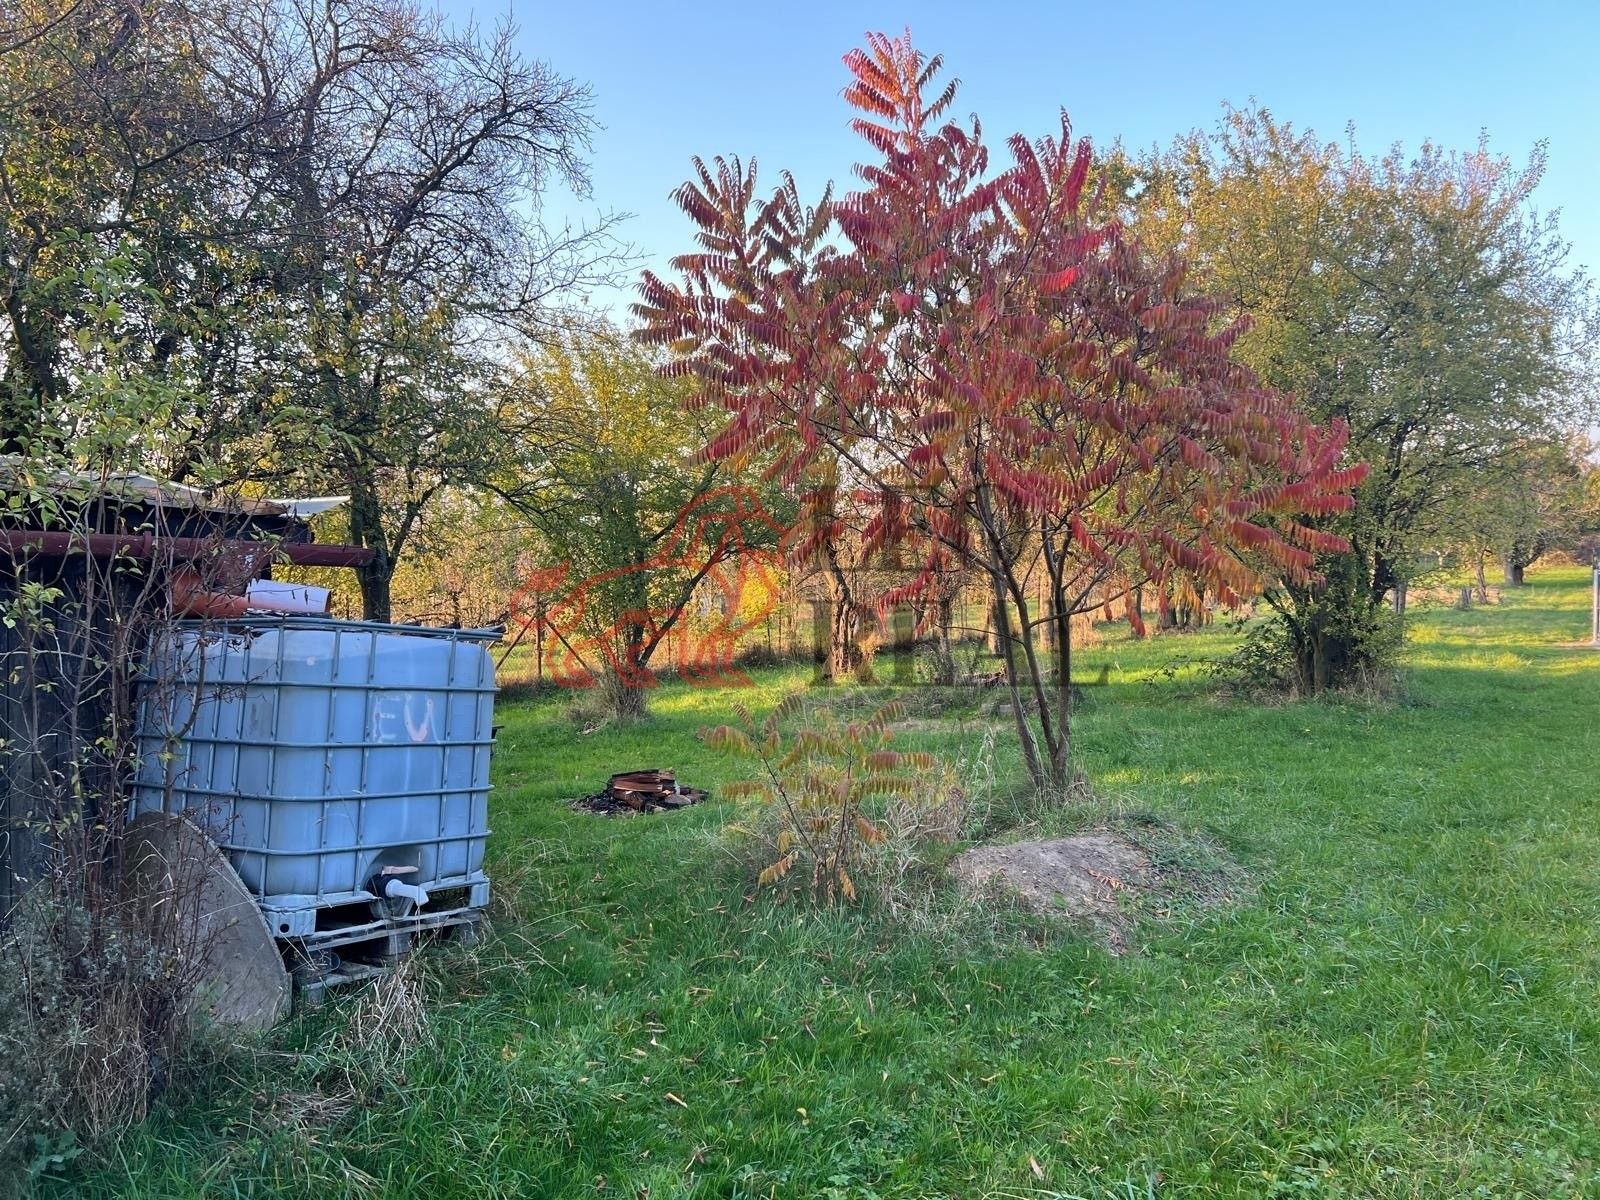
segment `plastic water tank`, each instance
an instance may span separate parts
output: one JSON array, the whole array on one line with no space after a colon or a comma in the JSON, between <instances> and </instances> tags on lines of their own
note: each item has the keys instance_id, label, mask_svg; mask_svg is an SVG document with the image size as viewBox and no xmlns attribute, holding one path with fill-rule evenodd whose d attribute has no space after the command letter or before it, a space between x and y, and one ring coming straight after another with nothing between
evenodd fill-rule
<instances>
[{"instance_id":1,"label":"plastic water tank","mask_svg":"<svg viewBox=\"0 0 1600 1200\"><path fill-rule=\"evenodd\" d=\"M276 617L179 627L152 651L141 700L135 810L183 813L214 835L281 938L313 934L319 910L379 899L386 879L434 890L467 888L472 908L487 903L487 882L483 871L495 683L488 647L496 631L441 630L303 617Z\"/></svg>"}]
</instances>

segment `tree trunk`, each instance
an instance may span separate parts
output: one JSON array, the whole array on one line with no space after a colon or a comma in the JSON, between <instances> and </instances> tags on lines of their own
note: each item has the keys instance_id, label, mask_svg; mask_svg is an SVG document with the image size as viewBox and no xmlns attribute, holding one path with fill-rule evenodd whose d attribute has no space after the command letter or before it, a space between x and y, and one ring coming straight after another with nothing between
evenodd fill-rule
<instances>
[{"instance_id":1,"label":"tree trunk","mask_svg":"<svg viewBox=\"0 0 1600 1200\"><path fill-rule=\"evenodd\" d=\"M1525 565L1514 558L1507 557L1504 564L1504 581L1507 586L1516 587L1525 586Z\"/></svg>"},{"instance_id":2,"label":"tree trunk","mask_svg":"<svg viewBox=\"0 0 1600 1200\"><path fill-rule=\"evenodd\" d=\"M1327 689L1329 675L1327 638L1319 632L1313 635L1312 644L1311 674L1312 694L1320 694Z\"/></svg>"},{"instance_id":3,"label":"tree trunk","mask_svg":"<svg viewBox=\"0 0 1600 1200\"><path fill-rule=\"evenodd\" d=\"M43 333L14 292L4 303L5 316L9 319L14 351L6 365L7 387L0 392L0 454L29 455L38 453L40 440L55 433L44 428L43 415L48 405L52 407L58 392L56 365L57 345L53 335Z\"/></svg>"},{"instance_id":4,"label":"tree trunk","mask_svg":"<svg viewBox=\"0 0 1600 1200\"><path fill-rule=\"evenodd\" d=\"M1037 742L1021 692L1015 640L1013 636L1004 590L1005 582L996 576L992 581L994 593L991 615L995 623L994 636L998 641L1005 668L1005 679L1026 767L1036 787L1043 790L1050 782L1039 755Z\"/></svg>"},{"instance_id":5,"label":"tree trunk","mask_svg":"<svg viewBox=\"0 0 1600 1200\"><path fill-rule=\"evenodd\" d=\"M1476 557L1475 572L1477 597L1480 604L1487 604L1488 600L1486 581L1486 567L1485 563L1486 555L1480 551Z\"/></svg>"},{"instance_id":6,"label":"tree trunk","mask_svg":"<svg viewBox=\"0 0 1600 1200\"><path fill-rule=\"evenodd\" d=\"M895 607L889 615L890 651L892 661L890 682L895 686L909 686L915 683L916 630L919 624L918 614L910 604L902 604Z\"/></svg>"},{"instance_id":7,"label":"tree trunk","mask_svg":"<svg viewBox=\"0 0 1600 1200\"><path fill-rule=\"evenodd\" d=\"M357 569L363 609L363 620L389 624L392 620L391 584L392 570L384 558L375 557L372 563Z\"/></svg>"},{"instance_id":8,"label":"tree trunk","mask_svg":"<svg viewBox=\"0 0 1600 1200\"><path fill-rule=\"evenodd\" d=\"M375 486L358 472L352 472L348 480L351 493L348 510L350 543L368 548L373 552L373 560L357 569L364 620L387 623L392 619L391 585L394 569L382 523L381 503Z\"/></svg>"},{"instance_id":9,"label":"tree trunk","mask_svg":"<svg viewBox=\"0 0 1600 1200\"><path fill-rule=\"evenodd\" d=\"M615 717L625 720L645 718L648 714L646 689L625 683L613 674L608 673L599 683L604 689L608 706Z\"/></svg>"},{"instance_id":10,"label":"tree trunk","mask_svg":"<svg viewBox=\"0 0 1600 1200\"><path fill-rule=\"evenodd\" d=\"M830 683L841 682L859 673L864 661L858 642L859 615L844 571L830 554L823 565L828 591L827 636L826 654L822 656L823 682Z\"/></svg>"},{"instance_id":11,"label":"tree trunk","mask_svg":"<svg viewBox=\"0 0 1600 1200\"><path fill-rule=\"evenodd\" d=\"M1302 693L1319 695L1342 681L1342 672L1353 651L1347 638L1328 629L1325 615L1314 610L1301 619L1290 619L1285 614L1293 648L1296 683Z\"/></svg>"},{"instance_id":12,"label":"tree trunk","mask_svg":"<svg viewBox=\"0 0 1600 1200\"><path fill-rule=\"evenodd\" d=\"M857 616L847 596L831 600L829 612L829 642L826 669L826 677L833 682L843 681L860 673L864 660L857 641Z\"/></svg>"},{"instance_id":13,"label":"tree trunk","mask_svg":"<svg viewBox=\"0 0 1600 1200\"><path fill-rule=\"evenodd\" d=\"M1158 611L1157 628L1161 630L1200 629L1204 623L1204 604L1203 597L1187 589L1181 598L1175 588L1168 585L1162 593L1162 602ZM1131 598L1127 601L1131 605L1139 602Z\"/></svg>"},{"instance_id":14,"label":"tree trunk","mask_svg":"<svg viewBox=\"0 0 1600 1200\"><path fill-rule=\"evenodd\" d=\"M953 603L950 597L944 596L937 601L937 649L933 683L938 686L952 686L955 682L955 659L952 634L953 620Z\"/></svg>"},{"instance_id":15,"label":"tree trunk","mask_svg":"<svg viewBox=\"0 0 1600 1200\"><path fill-rule=\"evenodd\" d=\"M1065 789L1070 779L1071 728L1072 696L1071 663L1072 655L1070 613L1064 614L1057 595L1050 598L1047 626L1051 631L1051 653L1059 735L1052 756L1051 771L1057 786Z\"/></svg>"}]
</instances>

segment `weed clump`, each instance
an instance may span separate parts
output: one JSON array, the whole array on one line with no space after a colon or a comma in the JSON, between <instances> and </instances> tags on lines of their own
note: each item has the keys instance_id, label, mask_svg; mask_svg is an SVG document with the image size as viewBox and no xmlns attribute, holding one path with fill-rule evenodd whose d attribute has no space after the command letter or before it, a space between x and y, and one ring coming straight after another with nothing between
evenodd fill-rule
<instances>
[{"instance_id":1,"label":"weed clump","mask_svg":"<svg viewBox=\"0 0 1600 1200\"><path fill-rule=\"evenodd\" d=\"M749 801L745 818L729 827L737 842L749 850L758 886L800 894L820 904L858 901L861 883L888 885L921 860L928 843L955 841L966 824L967 798L947 767L929 753L891 750L891 723L902 711L898 702L887 703L862 720L843 722L827 711L812 714L813 723L789 732L784 723L799 712L803 703L798 694L789 697L758 725L741 705L735 709L740 724L702 730L702 738L710 747L738 752L760 764L761 776L723 787L723 796Z\"/></svg>"},{"instance_id":2,"label":"weed clump","mask_svg":"<svg viewBox=\"0 0 1600 1200\"><path fill-rule=\"evenodd\" d=\"M1250 628L1236 650L1207 666L1208 673L1228 691L1249 699L1291 698L1333 692L1373 699L1393 699L1401 693L1400 659L1404 646L1404 625L1402 619L1382 609L1361 614L1359 618L1341 618L1338 628L1318 629L1294 625L1282 615Z\"/></svg>"},{"instance_id":3,"label":"weed clump","mask_svg":"<svg viewBox=\"0 0 1600 1200\"><path fill-rule=\"evenodd\" d=\"M0 1188L64 1168L84 1145L145 1118L151 1098L163 1089L178 1059L193 1040L185 1001L189 988L182 957L161 943L123 907L85 908L39 888L17 908L0 948L0 1083Z\"/></svg>"}]
</instances>

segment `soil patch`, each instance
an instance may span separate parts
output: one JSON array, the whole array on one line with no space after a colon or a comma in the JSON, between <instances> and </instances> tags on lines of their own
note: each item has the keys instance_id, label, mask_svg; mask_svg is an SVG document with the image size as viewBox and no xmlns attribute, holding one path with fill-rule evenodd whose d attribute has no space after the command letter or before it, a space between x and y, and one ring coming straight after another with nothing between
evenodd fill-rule
<instances>
[{"instance_id":1,"label":"soil patch","mask_svg":"<svg viewBox=\"0 0 1600 1200\"><path fill-rule=\"evenodd\" d=\"M1085 925L1112 954L1126 953L1135 919L1144 911L1163 916L1181 901L1208 907L1231 900L1238 890L1237 869L1222 860L1214 847L1204 847L1204 866L1184 867L1168 846L1145 846L1118 831L1097 830L1062 838L980 846L962 853L950 865L958 884L969 894L998 891L1012 896L1025 907L1041 915L1065 917Z\"/></svg>"}]
</instances>

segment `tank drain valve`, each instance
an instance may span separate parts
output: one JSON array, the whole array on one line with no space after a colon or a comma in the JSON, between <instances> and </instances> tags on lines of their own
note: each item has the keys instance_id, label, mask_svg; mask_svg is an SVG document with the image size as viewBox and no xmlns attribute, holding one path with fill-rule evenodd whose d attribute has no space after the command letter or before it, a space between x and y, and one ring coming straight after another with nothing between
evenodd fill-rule
<instances>
[{"instance_id":1,"label":"tank drain valve","mask_svg":"<svg viewBox=\"0 0 1600 1200\"><path fill-rule=\"evenodd\" d=\"M405 882L398 876L415 872L417 867L387 867L382 872L382 893L386 898L397 899L409 899L419 908L425 906L429 900L429 895L424 886Z\"/></svg>"},{"instance_id":2,"label":"tank drain valve","mask_svg":"<svg viewBox=\"0 0 1600 1200\"><path fill-rule=\"evenodd\" d=\"M411 900L419 907L425 906L429 900L429 895L423 886L406 883L398 878L391 877L385 883L385 895L390 898L406 898Z\"/></svg>"}]
</instances>

